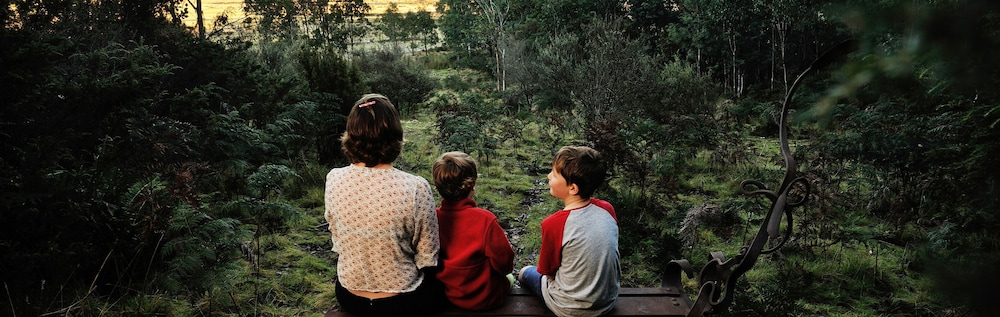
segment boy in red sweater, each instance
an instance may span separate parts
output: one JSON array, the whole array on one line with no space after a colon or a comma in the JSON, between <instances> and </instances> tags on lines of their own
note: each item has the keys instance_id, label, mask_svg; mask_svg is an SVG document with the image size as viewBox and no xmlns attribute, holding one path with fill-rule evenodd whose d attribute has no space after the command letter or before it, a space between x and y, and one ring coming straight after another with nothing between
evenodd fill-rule
<instances>
[{"instance_id":1,"label":"boy in red sweater","mask_svg":"<svg viewBox=\"0 0 1000 317\"><path fill-rule=\"evenodd\" d=\"M441 206L436 210L440 229L440 271L436 273L437 278L444 284L446 297L457 307L469 310L484 310L500 306L513 287L513 262L514 252L504 230L500 226L495 215L489 211L478 207L472 197L478 174L475 161L467 154L460 152L448 152L439 157L431 167L435 185L442 198Z\"/></svg>"}]
</instances>

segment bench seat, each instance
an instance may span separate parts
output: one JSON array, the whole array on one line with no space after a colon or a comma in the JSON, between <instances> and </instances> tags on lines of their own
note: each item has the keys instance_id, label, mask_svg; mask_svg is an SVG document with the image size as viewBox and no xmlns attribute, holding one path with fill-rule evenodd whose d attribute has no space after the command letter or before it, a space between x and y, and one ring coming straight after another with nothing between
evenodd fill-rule
<instances>
[{"instance_id":1,"label":"bench seat","mask_svg":"<svg viewBox=\"0 0 1000 317\"><path fill-rule=\"evenodd\" d=\"M676 289L667 287L659 288L624 288L620 289L616 306L608 316L686 316L690 308L690 301ZM434 316L556 316L545 307L541 299L522 288L515 288L508 297L504 305L496 309L484 311L469 311L456 308L450 308ZM351 314L332 309L326 312L325 317L352 317Z\"/></svg>"}]
</instances>

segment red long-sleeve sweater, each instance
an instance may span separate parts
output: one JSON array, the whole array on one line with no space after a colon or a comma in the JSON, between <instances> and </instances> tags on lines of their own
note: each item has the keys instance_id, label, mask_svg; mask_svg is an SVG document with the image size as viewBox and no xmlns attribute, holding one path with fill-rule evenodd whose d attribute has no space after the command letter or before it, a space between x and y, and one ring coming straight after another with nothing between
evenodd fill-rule
<instances>
[{"instance_id":1,"label":"red long-sleeve sweater","mask_svg":"<svg viewBox=\"0 0 1000 317\"><path fill-rule=\"evenodd\" d=\"M489 211L478 207L473 199L465 199L458 201L442 201L441 207L437 208L437 213L440 230L441 246L439 256L442 269L435 275L445 286L445 294L455 306L470 310L482 310L496 307L502 304L509 292L511 287L506 275L512 272L514 252L504 230L498 224L496 216Z\"/></svg>"}]
</instances>

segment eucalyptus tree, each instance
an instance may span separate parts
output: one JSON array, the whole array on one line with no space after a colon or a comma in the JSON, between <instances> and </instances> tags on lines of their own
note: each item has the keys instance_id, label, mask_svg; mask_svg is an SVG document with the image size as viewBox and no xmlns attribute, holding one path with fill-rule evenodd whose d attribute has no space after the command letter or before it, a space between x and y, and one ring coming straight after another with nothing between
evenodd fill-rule
<instances>
[{"instance_id":1,"label":"eucalyptus tree","mask_svg":"<svg viewBox=\"0 0 1000 317\"><path fill-rule=\"evenodd\" d=\"M362 0L245 0L244 9L256 18L258 32L265 36L278 36L284 38L296 38L305 34L315 45L331 45L342 49L366 34L368 22L366 16L371 8Z\"/></svg>"},{"instance_id":2,"label":"eucalyptus tree","mask_svg":"<svg viewBox=\"0 0 1000 317\"><path fill-rule=\"evenodd\" d=\"M438 4L440 29L444 35L445 47L458 57L461 62L476 69L488 70L495 76L497 91L505 91L508 85L507 75L512 65L508 65L512 57L509 54L514 47L544 43L556 32L577 32L585 29L587 25L598 19L625 16L625 1L587 0L553 0L535 1L513 0L442 0ZM491 61L489 65L481 64L484 57Z\"/></svg>"},{"instance_id":3,"label":"eucalyptus tree","mask_svg":"<svg viewBox=\"0 0 1000 317\"><path fill-rule=\"evenodd\" d=\"M676 9L678 0L634 0L629 2L627 13L630 18L628 28L630 33L634 35L641 34L646 36L649 42L649 49L652 51L658 50L658 46L668 42L668 26L679 23L679 11Z\"/></svg>"},{"instance_id":4,"label":"eucalyptus tree","mask_svg":"<svg viewBox=\"0 0 1000 317\"><path fill-rule=\"evenodd\" d=\"M628 1L620 0L544 0L542 1L529 1L521 7L519 14L524 15L521 19L532 25L522 30L529 32L528 37L533 38L550 34L554 31L564 31L573 32L585 30L594 20L625 17L626 10Z\"/></svg>"},{"instance_id":5,"label":"eucalyptus tree","mask_svg":"<svg viewBox=\"0 0 1000 317\"><path fill-rule=\"evenodd\" d=\"M379 17L377 28L390 42L396 42L405 39L407 36L407 28L404 27L405 24L404 15L399 12L398 5L392 1L387 7L384 13Z\"/></svg>"},{"instance_id":6,"label":"eucalyptus tree","mask_svg":"<svg viewBox=\"0 0 1000 317\"><path fill-rule=\"evenodd\" d=\"M801 10L800 1L779 1L767 3L756 3L769 19L770 23L770 43L772 55L770 71L771 75L770 83L778 81L776 72L780 70L780 81L784 86L783 90L787 90L789 82L788 79L788 71L785 58L786 54L787 42L790 30L801 22L799 16L804 13L808 14L809 10ZM779 54L775 58L774 54Z\"/></svg>"},{"instance_id":7,"label":"eucalyptus tree","mask_svg":"<svg viewBox=\"0 0 1000 317\"><path fill-rule=\"evenodd\" d=\"M695 16L694 20L704 28L705 34L713 34L708 38L721 39L722 44L718 46L723 50L725 62L722 67L718 68L725 83L730 92L737 96L741 96L746 88L746 69L742 66L746 61L741 58L741 42L750 37L756 26L749 23L753 11L734 2L722 0L696 0L687 2L691 11Z\"/></svg>"},{"instance_id":8,"label":"eucalyptus tree","mask_svg":"<svg viewBox=\"0 0 1000 317\"><path fill-rule=\"evenodd\" d=\"M197 0L193 3L189 0L187 1L193 8L195 12L196 24L196 30L198 35L200 39L205 39L207 35L206 34L204 22L204 7L201 0Z\"/></svg>"},{"instance_id":9,"label":"eucalyptus tree","mask_svg":"<svg viewBox=\"0 0 1000 317\"><path fill-rule=\"evenodd\" d=\"M487 36L492 53L494 62L494 72L497 84L496 90L501 92L506 89L506 62L508 29L508 25L510 21L511 5L508 0L479 0L474 2L478 7L482 21L482 26L486 31Z\"/></svg>"},{"instance_id":10,"label":"eucalyptus tree","mask_svg":"<svg viewBox=\"0 0 1000 317\"><path fill-rule=\"evenodd\" d=\"M365 37L369 33L371 26L371 22L366 18L371 9L370 5L364 0L337 0L336 4L340 9L346 18L346 37L348 42L348 46L353 46L359 40Z\"/></svg>"},{"instance_id":11,"label":"eucalyptus tree","mask_svg":"<svg viewBox=\"0 0 1000 317\"><path fill-rule=\"evenodd\" d=\"M668 56L677 55L695 65L699 73L709 75L725 83L728 91L735 96L742 96L747 90L761 87L782 92L789 81L788 74L806 66L830 46L849 36L832 16L831 2L802 0L790 1L746 1L740 2L713 0L645 0L632 7L631 15L639 32L651 34L661 39L656 50ZM664 7L672 8L665 13L660 11Z\"/></svg>"},{"instance_id":12,"label":"eucalyptus tree","mask_svg":"<svg viewBox=\"0 0 1000 317\"><path fill-rule=\"evenodd\" d=\"M442 0L438 2L437 10L439 14L438 26L444 37L444 47L457 59L458 65L479 70L488 70L493 68L482 61L491 60L489 50L489 43L485 34L480 31L479 25L480 21L477 17L479 10L471 0Z\"/></svg>"},{"instance_id":13,"label":"eucalyptus tree","mask_svg":"<svg viewBox=\"0 0 1000 317\"><path fill-rule=\"evenodd\" d=\"M316 3L312 1L282 0L244 0L244 9L248 14L256 17L256 24L259 33L267 36L278 35L285 37L296 34L300 27L297 17L311 15L309 9Z\"/></svg>"},{"instance_id":14,"label":"eucalyptus tree","mask_svg":"<svg viewBox=\"0 0 1000 317\"><path fill-rule=\"evenodd\" d=\"M410 40L416 41L410 47L416 49L419 45L423 45L424 52L429 50L431 45L436 45L440 40L437 31L437 27L434 19L429 12L423 9L415 11L407 12L404 16L405 24L411 34Z\"/></svg>"},{"instance_id":15,"label":"eucalyptus tree","mask_svg":"<svg viewBox=\"0 0 1000 317\"><path fill-rule=\"evenodd\" d=\"M329 45L342 50L348 47L352 47L356 42L367 35L371 29L371 22L366 17L372 8L362 0L327 0L315 2L317 6L311 15L302 17L303 23L312 29L311 41L321 45Z\"/></svg>"}]
</instances>

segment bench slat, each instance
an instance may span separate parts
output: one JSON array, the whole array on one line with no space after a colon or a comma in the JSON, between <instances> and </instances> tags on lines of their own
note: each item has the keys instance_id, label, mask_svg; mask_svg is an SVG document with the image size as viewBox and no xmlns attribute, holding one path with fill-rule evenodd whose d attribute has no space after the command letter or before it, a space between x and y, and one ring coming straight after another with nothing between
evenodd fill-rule
<instances>
[{"instance_id":1,"label":"bench slat","mask_svg":"<svg viewBox=\"0 0 1000 317\"><path fill-rule=\"evenodd\" d=\"M671 288L622 288L619 292L619 296L615 309L607 316L685 316L690 309L690 304L688 299L681 296L677 289ZM507 316L513 317L522 316L556 316L546 308L540 298L535 296L525 289L516 287L507 298L506 304L493 310L473 312L456 308L447 309L436 316ZM325 313L325 317L351 317L348 313L331 310Z\"/></svg>"},{"instance_id":2,"label":"bench slat","mask_svg":"<svg viewBox=\"0 0 1000 317\"><path fill-rule=\"evenodd\" d=\"M442 316L467 316L471 315L480 316L556 316L546 308L541 300L525 288L514 288L507 298L505 303L500 307L492 310L472 312L456 308L449 309L438 315Z\"/></svg>"}]
</instances>

